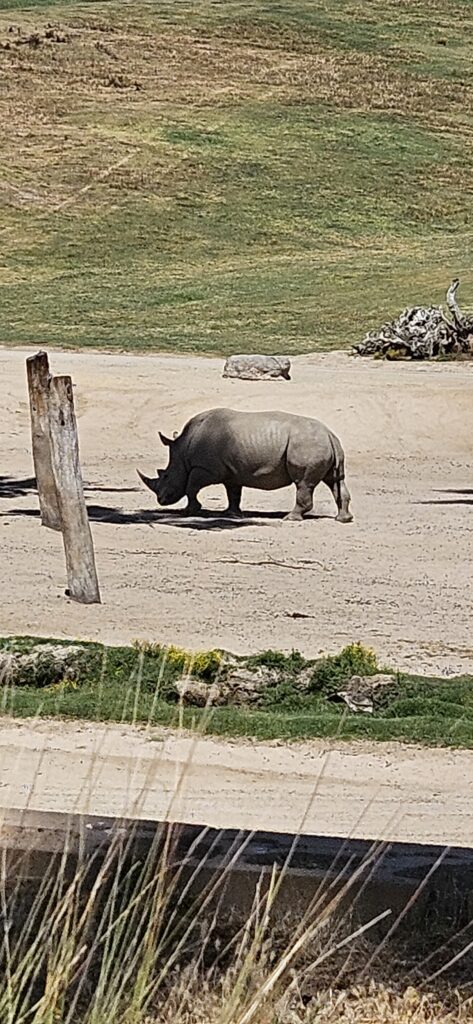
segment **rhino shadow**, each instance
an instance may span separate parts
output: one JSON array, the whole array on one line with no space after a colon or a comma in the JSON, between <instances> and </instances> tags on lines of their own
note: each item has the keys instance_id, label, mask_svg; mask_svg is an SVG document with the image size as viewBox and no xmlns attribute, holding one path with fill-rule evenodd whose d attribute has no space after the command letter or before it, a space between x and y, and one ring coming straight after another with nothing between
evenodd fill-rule
<instances>
[{"instance_id":1,"label":"rhino shadow","mask_svg":"<svg viewBox=\"0 0 473 1024\"><path fill-rule=\"evenodd\" d=\"M151 527L165 525L196 530L227 530L244 527L252 524L251 520L238 520L223 516L218 513L196 517L185 516L183 511L178 510L172 514L146 510L138 510L134 512L127 512L118 508L94 505L88 505L87 509L89 521L97 524L104 523L112 525L126 525L143 524ZM0 513L0 518L20 517L40 519L40 509L27 509L16 508Z\"/></svg>"},{"instance_id":2,"label":"rhino shadow","mask_svg":"<svg viewBox=\"0 0 473 1024\"><path fill-rule=\"evenodd\" d=\"M3 475L0 478L0 498L10 498L26 496L32 491L36 490L36 481L35 477L23 478L16 478L11 476Z\"/></svg>"},{"instance_id":3,"label":"rhino shadow","mask_svg":"<svg viewBox=\"0 0 473 1024\"><path fill-rule=\"evenodd\" d=\"M282 521L287 513L283 511L273 511L249 510L243 512L241 518L233 518L218 511L203 509L199 516L187 516L182 508L171 512L158 509L146 510L142 509L128 512L116 507L103 505L87 504L88 519L95 523L105 523L111 525L148 525L152 527L162 525L195 530L232 530L254 525L267 525L267 521ZM39 509L26 509L16 508L0 513L0 517L15 517L40 518ZM335 518L327 514L312 514L305 519Z\"/></svg>"},{"instance_id":4,"label":"rhino shadow","mask_svg":"<svg viewBox=\"0 0 473 1024\"><path fill-rule=\"evenodd\" d=\"M448 494L455 494L462 495L460 494L469 495L473 495L473 488L444 488L442 489L436 489L433 493Z\"/></svg>"},{"instance_id":5,"label":"rhino shadow","mask_svg":"<svg viewBox=\"0 0 473 1024\"><path fill-rule=\"evenodd\" d=\"M473 505L473 489L469 488L445 488L433 490L435 494L450 495L455 497L438 498L428 499L416 502L416 504L425 505L441 506L445 505L449 506L454 505Z\"/></svg>"},{"instance_id":6,"label":"rhino shadow","mask_svg":"<svg viewBox=\"0 0 473 1024\"><path fill-rule=\"evenodd\" d=\"M84 492L97 493L135 493L141 490L140 486L126 487L113 487L101 486L93 484L84 483Z\"/></svg>"},{"instance_id":7,"label":"rhino shadow","mask_svg":"<svg viewBox=\"0 0 473 1024\"><path fill-rule=\"evenodd\" d=\"M119 509L100 506L88 505L88 512L90 521L120 524L137 524L164 525L197 530L228 529L238 529L246 526L257 525L266 525L266 521L281 521L287 516L287 511L273 511L247 510L243 511L241 517L233 518L217 510L202 509L201 513L197 516L187 516L184 509L166 511L161 509L151 510L138 510L134 512L125 512ZM309 519L334 518L328 515L314 515L305 517Z\"/></svg>"},{"instance_id":8,"label":"rhino shadow","mask_svg":"<svg viewBox=\"0 0 473 1024\"><path fill-rule=\"evenodd\" d=\"M416 502L417 505L442 506L462 505L471 506L473 505L473 498L454 498L450 499L436 499L420 501Z\"/></svg>"},{"instance_id":9,"label":"rhino shadow","mask_svg":"<svg viewBox=\"0 0 473 1024\"><path fill-rule=\"evenodd\" d=\"M38 491L35 476L24 478L18 478L7 475L0 475L0 498L10 499L10 498L27 496L29 493ZM92 493L134 493L140 490L140 486L128 487L108 487L84 482L84 491Z\"/></svg>"},{"instance_id":10,"label":"rhino shadow","mask_svg":"<svg viewBox=\"0 0 473 1024\"><path fill-rule=\"evenodd\" d=\"M99 505L88 505L87 510L90 521L98 523L102 522L115 525L126 525L143 524L153 526L163 525L198 530L229 530L252 524L247 519L234 519L223 515L219 512L210 512L204 509L199 516L187 516L182 508L171 512L158 509L147 510L141 509L135 511L127 512L118 508Z\"/></svg>"}]
</instances>

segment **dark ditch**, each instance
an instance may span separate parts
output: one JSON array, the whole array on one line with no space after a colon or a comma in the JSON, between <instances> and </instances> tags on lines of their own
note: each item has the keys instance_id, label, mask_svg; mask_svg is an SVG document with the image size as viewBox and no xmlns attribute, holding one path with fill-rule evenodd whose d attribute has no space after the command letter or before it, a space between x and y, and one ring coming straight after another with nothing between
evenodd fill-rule
<instances>
[{"instance_id":1,"label":"dark ditch","mask_svg":"<svg viewBox=\"0 0 473 1024\"><path fill-rule=\"evenodd\" d=\"M473 849L450 848L394 843L385 846L367 841L314 836L292 836L268 832L250 833L182 825L162 825L149 821L117 821L110 819L31 812L9 812L2 826L3 870L7 893L13 889L29 903L49 870L54 872L66 849L66 876L72 878L79 862L88 865L85 887L89 891L114 843L119 871L145 861L152 852L158 865L166 847L169 872L180 871L175 898L185 889L187 902L221 880L213 902L221 916L238 928L250 913L258 886L261 894L269 884L274 864L284 872L273 915L276 922L300 921L317 897L321 907L350 880L354 883L335 911L334 920L345 917L352 930L389 912L369 933L370 943L386 940L398 950L412 970L427 961L429 975L461 953L456 963L443 975L443 982L470 986L473 964L472 952L462 952L473 940Z\"/></svg>"}]
</instances>

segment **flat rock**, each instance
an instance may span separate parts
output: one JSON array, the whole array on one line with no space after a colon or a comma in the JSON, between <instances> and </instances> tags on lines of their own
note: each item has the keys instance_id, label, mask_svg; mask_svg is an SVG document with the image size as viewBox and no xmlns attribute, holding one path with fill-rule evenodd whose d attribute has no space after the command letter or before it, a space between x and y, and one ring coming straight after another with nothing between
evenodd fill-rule
<instances>
[{"instance_id":1,"label":"flat rock","mask_svg":"<svg viewBox=\"0 0 473 1024\"><path fill-rule=\"evenodd\" d=\"M379 673L374 675L364 677L357 675L352 676L344 688L327 695L328 700L335 703L345 703L350 710L354 712L373 713L375 706L377 694L382 688L392 686L396 683L396 675Z\"/></svg>"},{"instance_id":2,"label":"flat rock","mask_svg":"<svg viewBox=\"0 0 473 1024\"><path fill-rule=\"evenodd\" d=\"M228 668L227 672L218 680L212 683L193 677L187 677L180 679L176 682L176 691L184 704L199 707L222 705L245 705L258 703L265 691L280 681L280 674L277 670L264 666L248 668L242 665Z\"/></svg>"},{"instance_id":3,"label":"flat rock","mask_svg":"<svg viewBox=\"0 0 473 1024\"><path fill-rule=\"evenodd\" d=\"M233 355L227 358L224 366L223 377L251 380L271 379L280 378L290 380L290 373L291 365L288 357L263 355L253 354L255 355Z\"/></svg>"},{"instance_id":4,"label":"flat rock","mask_svg":"<svg viewBox=\"0 0 473 1024\"><path fill-rule=\"evenodd\" d=\"M243 665L228 673L225 683L228 703L239 705L244 705L258 702L265 691L279 682L281 677L277 670L267 666L249 667Z\"/></svg>"},{"instance_id":5,"label":"flat rock","mask_svg":"<svg viewBox=\"0 0 473 1024\"><path fill-rule=\"evenodd\" d=\"M350 681L347 688L354 690L367 690L373 692L382 687L389 686L393 686L396 682L396 675L385 673L378 673L370 676L362 676L356 675L351 677Z\"/></svg>"}]
</instances>

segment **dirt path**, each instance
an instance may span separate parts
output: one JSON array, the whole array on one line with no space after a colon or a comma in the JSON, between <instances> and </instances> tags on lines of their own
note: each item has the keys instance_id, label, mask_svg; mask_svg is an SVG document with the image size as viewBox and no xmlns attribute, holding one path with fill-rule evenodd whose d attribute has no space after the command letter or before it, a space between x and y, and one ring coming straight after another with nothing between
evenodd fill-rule
<instances>
[{"instance_id":1,"label":"dirt path","mask_svg":"<svg viewBox=\"0 0 473 1024\"><path fill-rule=\"evenodd\" d=\"M128 727L56 722L21 723L2 720L0 727L0 812L14 809L178 821L207 825L217 828L236 828L472 847L473 843L471 754L445 750L420 750L393 745L347 745L337 749L322 741L285 747L268 744L235 743L155 730L149 732Z\"/></svg>"},{"instance_id":2,"label":"dirt path","mask_svg":"<svg viewBox=\"0 0 473 1024\"><path fill-rule=\"evenodd\" d=\"M102 607L80 607L64 598L65 576L61 538L38 527L36 493L20 482L32 474L24 360L28 352L0 350L1 405L0 410L0 537L3 574L0 633L30 633L120 641L144 638L197 648L220 645L236 652L295 647L311 657L358 639L374 647L382 659L400 668L438 673L473 672L473 645L468 611L472 605L473 501L473 367L466 365L395 365L351 360L344 354L295 358L292 382L251 383L222 380L222 360L97 354L54 354L51 361L54 372L73 372L82 456L103 597ZM150 472L166 458L155 431L173 432L194 412L223 403L243 409L276 407L318 416L340 434L345 447L356 522L348 527L333 522L332 498L322 485L317 495L316 518L298 525L265 515L290 508L292 492L246 492L244 502L259 515L236 523L218 519L224 494L217 488L203 499L218 518L189 521L174 513L158 512L153 496L138 484L134 467Z\"/></svg>"}]
</instances>

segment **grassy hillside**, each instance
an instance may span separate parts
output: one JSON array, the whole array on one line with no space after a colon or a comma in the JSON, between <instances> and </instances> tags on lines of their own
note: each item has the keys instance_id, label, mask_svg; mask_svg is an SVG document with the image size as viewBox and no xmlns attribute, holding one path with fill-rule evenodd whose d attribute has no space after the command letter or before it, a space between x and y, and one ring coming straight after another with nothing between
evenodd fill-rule
<instances>
[{"instance_id":1,"label":"grassy hillside","mask_svg":"<svg viewBox=\"0 0 473 1024\"><path fill-rule=\"evenodd\" d=\"M462 300L473 305L472 233L473 211L473 9L470 0L389 0L191 0L57 3L0 0L0 264L1 342L216 352L256 349L291 353L345 345L410 302L440 302L451 277L459 273L463 283Z\"/></svg>"}]
</instances>

